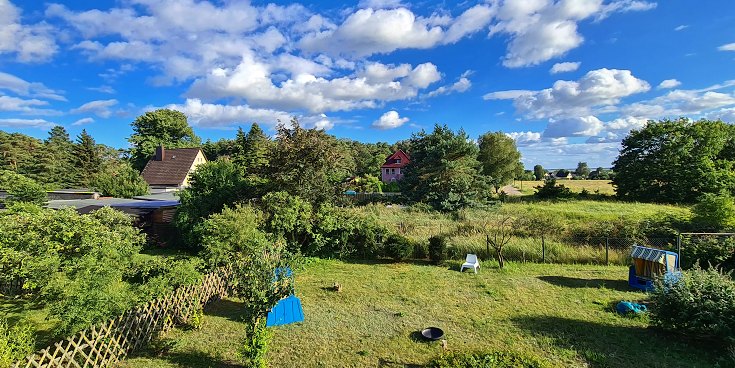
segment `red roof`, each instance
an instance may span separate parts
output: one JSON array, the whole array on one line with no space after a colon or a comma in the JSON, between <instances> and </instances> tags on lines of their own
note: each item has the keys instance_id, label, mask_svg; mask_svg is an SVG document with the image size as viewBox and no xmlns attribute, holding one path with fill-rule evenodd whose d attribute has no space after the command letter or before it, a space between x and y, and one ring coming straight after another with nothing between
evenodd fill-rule
<instances>
[{"instance_id":1,"label":"red roof","mask_svg":"<svg viewBox=\"0 0 735 368\"><path fill-rule=\"evenodd\" d=\"M380 168L404 168L410 163L410 159L408 155L403 151L399 149L398 151L387 157L385 163Z\"/></svg>"}]
</instances>

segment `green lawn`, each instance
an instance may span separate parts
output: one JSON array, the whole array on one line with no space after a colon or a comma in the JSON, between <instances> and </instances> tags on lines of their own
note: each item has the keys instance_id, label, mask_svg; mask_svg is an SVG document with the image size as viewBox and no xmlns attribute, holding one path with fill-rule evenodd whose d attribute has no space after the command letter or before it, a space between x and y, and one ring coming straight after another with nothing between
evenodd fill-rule
<instances>
[{"instance_id":1,"label":"green lawn","mask_svg":"<svg viewBox=\"0 0 735 368\"><path fill-rule=\"evenodd\" d=\"M573 193L579 193L586 189L591 194L600 193L598 194L615 195L615 188L610 181L604 180L557 180L557 184L563 185L569 188ZM515 181L513 186L520 190L525 195L530 195L536 193L535 186L544 186L544 181Z\"/></svg>"},{"instance_id":2,"label":"green lawn","mask_svg":"<svg viewBox=\"0 0 735 368\"><path fill-rule=\"evenodd\" d=\"M449 349L461 351L484 350L517 350L536 355L556 367L714 367L719 355L675 336L647 328L646 320L620 317L611 311L611 303L621 300L639 300L646 297L643 293L629 291L626 281L627 268L618 266L559 265L513 263L501 272L488 262L479 274L457 272L454 264L451 268L418 264L347 263L338 261L314 260L306 269L297 272L297 294L302 300L306 319L303 323L275 328L269 358L272 367L391 367L420 366L440 353L440 345L417 341L415 332L425 326L439 326L445 330ZM208 307L201 330L189 331L174 330L165 337L165 348L126 361L122 367L238 367L235 351L242 336L242 324L238 322L243 306L236 300L225 300ZM328 288L335 282L343 284L340 294Z\"/></svg>"}]
</instances>

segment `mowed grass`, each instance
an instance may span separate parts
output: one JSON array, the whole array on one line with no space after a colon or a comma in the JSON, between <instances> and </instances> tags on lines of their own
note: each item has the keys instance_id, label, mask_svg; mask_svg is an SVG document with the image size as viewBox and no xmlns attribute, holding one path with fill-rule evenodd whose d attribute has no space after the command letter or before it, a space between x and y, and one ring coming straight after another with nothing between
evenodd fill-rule
<instances>
[{"instance_id":1,"label":"mowed grass","mask_svg":"<svg viewBox=\"0 0 735 368\"><path fill-rule=\"evenodd\" d=\"M41 349L54 342L56 338L54 331L59 321L49 318L47 309L27 297L17 296L19 297L0 296L0 317L5 318L11 326L24 319L36 328L36 348Z\"/></svg>"},{"instance_id":2,"label":"mowed grass","mask_svg":"<svg viewBox=\"0 0 735 368\"><path fill-rule=\"evenodd\" d=\"M557 184L561 184L569 188L573 193L580 193L585 189L591 194L597 193L607 195L615 195L615 189L611 182L607 180L557 180ZM534 194L536 186L543 186L544 182L542 181L516 181L513 186L520 190L525 195Z\"/></svg>"},{"instance_id":3,"label":"mowed grass","mask_svg":"<svg viewBox=\"0 0 735 368\"><path fill-rule=\"evenodd\" d=\"M390 367L421 366L441 353L441 344L424 342L417 338L417 331L430 325L444 329L448 347L452 351L511 350L536 355L555 367L713 367L717 362L718 354L681 338L649 328L645 318L624 318L612 312L612 303L621 300L645 300L645 294L628 290L626 280L627 268L618 266L554 265L513 263L501 271L487 261L479 274L457 272L458 264L439 266L418 264L352 263L330 260L315 260L304 269L297 271L296 285L297 295L301 298L306 319L303 323L273 328L274 337L270 347L269 360L272 367ZM244 330L239 320L244 306L236 300L224 300L207 308L202 329L193 331L174 330L166 337L167 349L127 360L121 367L239 367L236 352ZM335 281L343 286L341 293L329 290ZM719 366L727 366L727 361L722 360Z\"/></svg>"}]
</instances>

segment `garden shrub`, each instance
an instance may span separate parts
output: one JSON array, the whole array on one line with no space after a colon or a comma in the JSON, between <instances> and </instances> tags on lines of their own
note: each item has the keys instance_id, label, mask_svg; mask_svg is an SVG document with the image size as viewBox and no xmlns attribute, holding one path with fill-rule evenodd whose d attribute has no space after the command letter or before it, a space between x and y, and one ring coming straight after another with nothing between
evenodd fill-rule
<instances>
[{"instance_id":1,"label":"garden shrub","mask_svg":"<svg viewBox=\"0 0 735 368\"><path fill-rule=\"evenodd\" d=\"M428 243L426 242L420 241L422 242L415 242L414 245L413 258L423 260L425 260L429 255Z\"/></svg>"},{"instance_id":2,"label":"garden shrub","mask_svg":"<svg viewBox=\"0 0 735 368\"><path fill-rule=\"evenodd\" d=\"M508 352L482 352L480 353L451 353L445 354L431 361L427 366L430 368L545 368L549 366L537 358L524 353Z\"/></svg>"},{"instance_id":3,"label":"garden shrub","mask_svg":"<svg viewBox=\"0 0 735 368\"><path fill-rule=\"evenodd\" d=\"M534 195L538 198L543 199L557 199L570 198L574 196L570 189L562 184L557 185L555 177L550 177L545 180L543 186L535 186L536 192Z\"/></svg>"},{"instance_id":4,"label":"garden shrub","mask_svg":"<svg viewBox=\"0 0 735 368\"><path fill-rule=\"evenodd\" d=\"M35 345L35 330L32 324L25 320L21 320L12 326L9 326L8 321L4 318L0 318L0 367L9 367L17 361L29 355L34 351Z\"/></svg>"},{"instance_id":5,"label":"garden shrub","mask_svg":"<svg viewBox=\"0 0 735 368\"><path fill-rule=\"evenodd\" d=\"M13 203L30 203L38 205L43 205L47 199L47 194L42 186L31 179L11 171L4 170L0 170L0 189L5 190L8 196L4 201L7 206Z\"/></svg>"},{"instance_id":6,"label":"garden shrub","mask_svg":"<svg viewBox=\"0 0 735 368\"><path fill-rule=\"evenodd\" d=\"M703 227L699 230L721 231L735 228L735 199L725 192L717 194L709 193L702 195L697 204L692 208L694 215L692 219L693 222Z\"/></svg>"},{"instance_id":7,"label":"garden shrub","mask_svg":"<svg viewBox=\"0 0 735 368\"><path fill-rule=\"evenodd\" d=\"M439 263L445 260L447 255L447 248L448 238L444 235L436 235L429 238L429 244L428 248L429 252L429 258L435 263Z\"/></svg>"},{"instance_id":8,"label":"garden shrub","mask_svg":"<svg viewBox=\"0 0 735 368\"><path fill-rule=\"evenodd\" d=\"M735 269L735 238L731 236L717 237L719 236L696 236L685 238L682 251L684 254L682 261L682 268L689 269L697 265L705 268L712 267L719 268L726 271Z\"/></svg>"},{"instance_id":9,"label":"garden shrub","mask_svg":"<svg viewBox=\"0 0 735 368\"><path fill-rule=\"evenodd\" d=\"M735 345L735 282L730 275L714 269L703 270L696 266L692 270L684 271L681 281L671 284L664 284L659 282L651 297L652 307L651 321L656 325L666 329L689 335L715 339Z\"/></svg>"},{"instance_id":10,"label":"garden shrub","mask_svg":"<svg viewBox=\"0 0 735 368\"><path fill-rule=\"evenodd\" d=\"M409 239L403 236L396 234L392 234L387 237L384 246L384 255L398 261L404 260L412 256L414 250L414 246L413 242Z\"/></svg>"}]
</instances>

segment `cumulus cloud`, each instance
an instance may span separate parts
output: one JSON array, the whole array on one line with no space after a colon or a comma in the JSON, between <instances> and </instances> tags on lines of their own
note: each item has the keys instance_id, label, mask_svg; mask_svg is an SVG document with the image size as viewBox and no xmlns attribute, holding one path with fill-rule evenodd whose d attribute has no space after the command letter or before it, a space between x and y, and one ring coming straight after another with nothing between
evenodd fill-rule
<instances>
[{"instance_id":1,"label":"cumulus cloud","mask_svg":"<svg viewBox=\"0 0 735 368\"><path fill-rule=\"evenodd\" d=\"M718 47L718 50L721 51L735 51L735 43L728 43L730 44L725 44Z\"/></svg>"},{"instance_id":2,"label":"cumulus cloud","mask_svg":"<svg viewBox=\"0 0 735 368\"><path fill-rule=\"evenodd\" d=\"M385 113L377 120L373 122L372 127L383 130L394 129L399 127L403 125L410 120L405 117L401 118L397 111L392 110Z\"/></svg>"},{"instance_id":3,"label":"cumulus cloud","mask_svg":"<svg viewBox=\"0 0 735 368\"><path fill-rule=\"evenodd\" d=\"M558 63L554 64L550 70L551 75L552 74L556 74L566 72L570 72L575 71L580 67L581 63L582 62L561 62L563 63Z\"/></svg>"},{"instance_id":4,"label":"cumulus cloud","mask_svg":"<svg viewBox=\"0 0 735 368\"><path fill-rule=\"evenodd\" d=\"M589 115L591 116L572 117L561 119L551 119L543 133L543 137L548 138L575 137L585 137L594 136L600 133L603 128L603 123L597 117Z\"/></svg>"},{"instance_id":5,"label":"cumulus cloud","mask_svg":"<svg viewBox=\"0 0 735 368\"><path fill-rule=\"evenodd\" d=\"M45 23L29 24L21 24L21 11L8 0L0 0L0 54L6 53L15 55L18 61L25 62L37 62L49 60L56 52L58 48L53 37L53 31L52 27Z\"/></svg>"},{"instance_id":6,"label":"cumulus cloud","mask_svg":"<svg viewBox=\"0 0 735 368\"><path fill-rule=\"evenodd\" d=\"M682 84L681 83L681 82L675 79L668 79L663 81L659 84L657 88L660 89L669 89L677 87Z\"/></svg>"},{"instance_id":7,"label":"cumulus cloud","mask_svg":"<svg viewBox=\"0 0 735 368\"><path fill-rule=\"evenodd\" d=\"M735 80L731 80L702 89L686 90L672 90L663 95L654 98L633 103L623 106L620 109L624 114L637 117L654 119L655 118L686 116L701 116L713 110L735 106L735 92L722 91L735 85Z\"/></svg>"},{"instance_id":8,"label":"cumulus cloud","mask_svg":"<svg viewBox=\"0 0 735 368\"><path fill-rule=\"evenodd\" d=\"M534 143L540 142L542 138L542 133L538 132L526 131L528 132L512 132L505 134L515 140L517 146L525 146Z\"/></svg>"},{"instance_id":9,"label":"cumulus cloud","mask_svg":"<svg viewBox=\"0 0 735 368\"><path fill-rule=\"evenodd\" d=\"M530 118L541 119L560 117L575 117L591 115L595 108L608 108L619 103L622 98L650 90L650 85L645 81L637 78L628 70L608 69L605 68L591 71L577 81L570 81L558 80L551 88L535 91L514 90L493 92L485 95L484 99L509 99L513 100L516 111Z\"/></svg>"},{"instance_id":10,"label":"cumulus cloud","mask_svg":"<svg viewBox=\"0 0 735 368\"><path fill-rule=\"evenodd\" d=\"M536 65L548 60L561 56L582 44L585 39L578 33L578 22L592 17L601 20L615 12L643 11L655 8L655 3L641 1L619 0L604 4L601 0L587 1L560 1L556 2L540 0L532 1L507 1L500 1L497 15L490 28L490 35L501 34L506 34L511 38L503 63L507 67L520 67Z\"/></svg>"},{"instance_id":11,"label":"cumulus cloud","mask_svg":"<svg viewBox=\"0 0 735 368\"><path fill-rule=\"evenodd\" d=\"M434 97L454 93L461 93L466 91L470 89L472 85L471 81L466 77L463 76L457 81L451 85L446 86L442 86L432 91L427 94L428 97Z\"/></svg>"},{"instance_id":12,"label":"cumulus cloud","mask_svg":"<svg viewBox=\"0 0 735 368\"><path fill-rule=\"evenodd\" d=\"M112 114L111 108L119 103L116 99L110 99L108 100L96 100L88 102L82 105L77 108L71 110L70 113L74 114L91 113L103 118L109 118Z\"/></svg>"},{"instance_id":13,"label":"cumulus cloud","mask_svg":"<svg viewBox=\"0 0 735 368\"><path fill-rule=\"evenodd\" d=\"M47 129L52 127L57 124L41 119L27 119L9 118L4 119L0 119L0 127L12 128L15 129L28 128L32 128Z\"/></svg>"},{"instance_id":14,"label":"cumulus cloud","mask_svg":"<svg viewBox=\"0 0 735 368\"><path fill-rule=\"evenodd\" d=\"M223 128L256 122L270 126L275 126L279 121L284 122L290 121L291 115L285 112L271 109L257 109L242 105L228 105L205 103L198 99L187 99L184 104L169 104L166 108L179 111L187 115L190 123L196 126L214 128Z\"/></svg>"},{"instance_id":15,"label":"cumulus cloud","mask_svg":"<svg viewBox=\"0 0 735 368\"><path fill-rule=\"evenodd\" d=\"M402 7L405 5L399 0L361 0L358 4L358 8L371 8L375 9L392 8Z\"/></svg>"}]
</instances>

